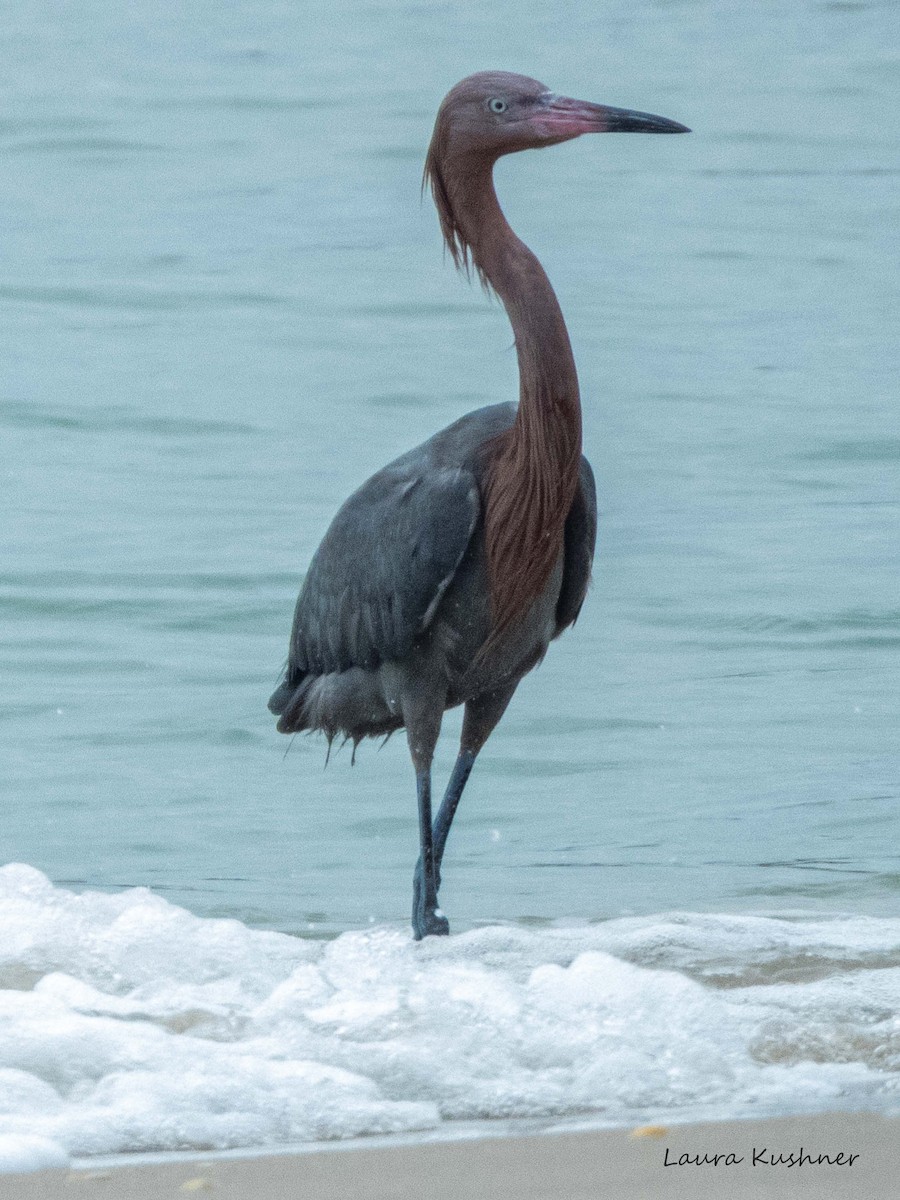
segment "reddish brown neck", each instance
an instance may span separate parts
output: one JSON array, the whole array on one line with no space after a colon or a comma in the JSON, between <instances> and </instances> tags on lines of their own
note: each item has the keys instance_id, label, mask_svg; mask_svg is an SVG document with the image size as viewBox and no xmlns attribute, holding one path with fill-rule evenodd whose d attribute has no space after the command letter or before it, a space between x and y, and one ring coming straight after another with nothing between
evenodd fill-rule
<instances>
[{"instance_id":1,"label":"reddish brown neck","mask_svg":"<svg viewBox=\"0 0 900 1200\"><path fill-rule=\"evenodd\" d=\"M504 303L515 335L520 377L520 404L513 428L494 442L485 478L485 535L494 620L492 640L522 616L547 583L561 549L564 527L578 483L581 449L581 410L577 375L567 330L557 298L539 261L511 229L500 208L493 185L491 163L480 163L447 179L455 222L478 270Z\"/></svg>"},{"instance_id":2,"label":"reddish brown neck","mask_svg":"<svg viewBox=\"0 0 900 1200\"><path fill-rule=\"evenodd\" d=\"M520 370L520 397L527 417L547 403L560 406L580 440L581 422L578 379L566 326L556 295L538 259L514 233L501 210L493 184L491 163L479 159L467 169L462 166L447 179L455 218L463 242L468 245L476 267L504 303L515 334Z\"/></svg>"}]
</instances>

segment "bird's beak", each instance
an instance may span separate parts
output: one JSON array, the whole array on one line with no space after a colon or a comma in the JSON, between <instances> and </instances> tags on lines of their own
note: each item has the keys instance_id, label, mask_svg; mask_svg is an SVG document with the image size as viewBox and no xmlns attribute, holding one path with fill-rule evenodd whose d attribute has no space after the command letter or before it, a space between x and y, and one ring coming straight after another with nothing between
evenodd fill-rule
<instances>
[{"instance_id":1,"label":"bird's beak","mask_svg":"<svg viewBox=\"0 0 900 1200\"><path fill-rule=\"evenodd\" d=\"M536 120L550 137L575 137L585 133L604 133L621 132L665 134L690 132L689 128L673 120L652 114L631 110L606 106L551 94L546 97L545 106Z\"/></svg>"}]
</instances>

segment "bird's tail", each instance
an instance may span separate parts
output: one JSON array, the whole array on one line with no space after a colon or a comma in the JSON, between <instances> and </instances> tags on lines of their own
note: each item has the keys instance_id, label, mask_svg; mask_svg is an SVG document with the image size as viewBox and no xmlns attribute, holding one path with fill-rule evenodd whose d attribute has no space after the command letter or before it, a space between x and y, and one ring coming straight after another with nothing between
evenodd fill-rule
<instances>
[{"instance_id":1,"label":"bird's tail","mask_svg":"<svg viewBox=\"0 0 900 1200\"><path fill-rule=\"evenodd\" d=\"M282 715L293 696L298 686L298 681L291 682L287 675L270 698L268 702L268 707L269 711L278 716Z\"/></svg>"},{"instance_id":2,"label":"bird's tail","mask_svg":"<svg viewBox=\"0 0 900 1200\"><path fill-rule=\"evenodd\" d=\"M376 673L357 668L351 668L344 672L321 675L302 673L292 678L289 674L274 692L268 703L269 710L280 717L276 728L283 733L322 731L330 738L341 734L356 742L367 736L382 736L403 726L402 718L387 705Z\"/></svg>"}]
</instances>

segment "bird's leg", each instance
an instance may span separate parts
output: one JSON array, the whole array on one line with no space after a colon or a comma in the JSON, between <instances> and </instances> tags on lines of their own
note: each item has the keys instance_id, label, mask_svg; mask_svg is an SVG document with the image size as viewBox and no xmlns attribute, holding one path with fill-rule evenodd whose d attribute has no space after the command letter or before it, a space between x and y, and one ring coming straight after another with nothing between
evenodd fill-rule
<instances>
[{"instance_id":1,"label":"bird's leg","mask_svg":"<svg viewBox=\"0 0 900 1200\"><path fill-rule=\"evenodd\" d=\"M406 724L410 750L416 774L419 826L420 853L419 860L422 866L420 887L414 890L412 921L415 940L420 940L427 935L446 935L449 931L449 921L438 911L431 806L431 766L443 709L442 702L440 706L430 705L430 711L407 717Z\"/></svg>"},{"instance_id":2,"label":"bird's leg","mask_svg":"<svg viewBox=\"0 0 900 1200\"><path fill-rule=\"evenodd\" d=\"M460 749L446 791L432 827L432 857L435 892L440 888L442 860L448 834L464 789L479 751L502 716L515 690L517 681L510 686L477 698L466 703ZM420 903L424 882L424 859L420 856L414 876L414 912Z\"/></svg>"},{"instance_id":3,"label":"bird's leg","mask_svg":"<svg viewBox=\"0 0 900 1200\"><path fill-rule=\"evenodd\" d=\"M433 850L436 887L440 887L440 869L447 838L457 808L477 755L477 751L461 747L457 758L444 796L433 825Z\"/></svg>"},{"instance_id":4,"label":"bird's leg","mask_svg":"<svg viewBox=\"0 0 900 1200\"><path fill-rule=\"evenodd\" d=\"M428 935L446 935L449 931L449 922L438 909L433 836L431 820L431 782L430 768L416 772L420 838L421 885L418 891L414 888L414 902L412 918L414 934L417 941Z\"/></svg>"},{"instance_id":5,"label":"bird's leg","mask_svg":"<svg viewBox=\"0 0 900 1200\"><path fill-rule=\"evenodd\" d=\"M460 799L475 760L477 752L461 748L443 799L432 827L432 848L434 881L436 891L440 889L441 877L440 867L448 833ZM424 881L423 859L420 855L414 874L414 910L419 905Z\"/></svg>"}]
</instances>

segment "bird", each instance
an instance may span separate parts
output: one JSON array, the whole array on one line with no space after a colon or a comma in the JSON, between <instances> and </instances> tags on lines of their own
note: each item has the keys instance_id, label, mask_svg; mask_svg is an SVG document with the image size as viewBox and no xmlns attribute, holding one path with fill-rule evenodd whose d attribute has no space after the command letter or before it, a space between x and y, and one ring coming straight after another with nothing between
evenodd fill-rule
<instances>
[{"instance_id":1,"label":"bird","mask_svg":"<svg viewBox=\"0 0 900 1200\"><path fill-rule=\"evenodd\" d=\"M593 472L582 452L582 415L575 362L560 304L538 259L513 232L500 207L493 181L493 165L505 154L550 146L590 133L685 133L688 127L661 116L558 96L535 79L502 70L473 73L450 89L439 108L425 164L422 188L431 187L445 247L455 265L502 301L514 333L520 383L518 402L498 403L470 412L373 474L339 509L312 558L297 599L284 677L268 703L281 733L316 731L358 742L405 728L416 781L419 839L413 886L413 939L448 934L450 925L437 900L447 836L476 757L503 715L521 679L543 659L550 642L576 621L589 587L596 539L597 505ZM437 814L432 818L431 769L444 711L464 705L459 751Z\"/></svg>"}]
</instances>

